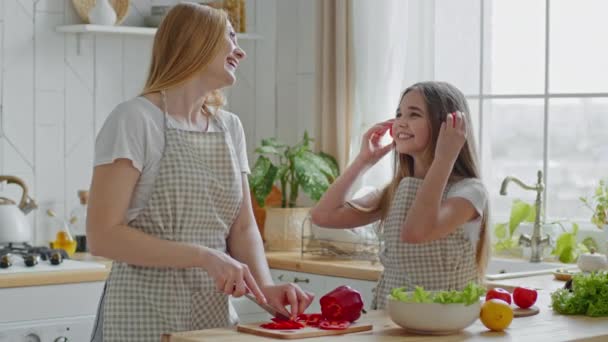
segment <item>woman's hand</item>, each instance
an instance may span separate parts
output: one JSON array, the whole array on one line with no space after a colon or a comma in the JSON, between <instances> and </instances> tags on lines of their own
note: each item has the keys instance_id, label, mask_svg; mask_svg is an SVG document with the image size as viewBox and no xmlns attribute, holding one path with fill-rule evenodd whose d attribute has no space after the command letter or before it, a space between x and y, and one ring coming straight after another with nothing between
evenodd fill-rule
<instances>
[{"instance_id":1,"label":"woman's hand","mask_svg":"<svg viewBox=\"0 0 608 342\"><path fill-rule=\"evenodd\" d=\"M377 162L394 148L394 142L383 146L380 140L392 126L395 119L390 119L376 124L363 135L361 148L357 158L367 164L373 165Z\"/></svg>"},{"instance_id":2,"label":"woman's hand","mask_svg":"<svg viewBox=\"0 0 608 342\"><path fill-rule=\"evenodd\" d=\"M466 140L467 124L465 118L465 114L461 112L454 112L447 115L446 121L442 123L440 129L436 146L435 158L441 158L454 164Z\"/></svg>"},{"instance_id":3,"label":"woman's hand","mask_svg":"<svg viewBox=\"0 0 608 342\"><path fill-rule=\"evenodd\" d=\"M233 297L239 297L243 295L250 290L260 303L265 303L266 299L264 294L258 286L247 265L234 259L227 254L207 247L203 257L203 267L211 277L215 280L217 290Z\"/></svg>"},{"instance_id":4,"label":"woman's hand","mask_svg":"<svg viewBox=\"0 0 608 342\"><path fill-rule=\"evenodd\" d=\"M314 298L313 294L303 290L298 285L291 283L284 284L280 284L262 287L262 291L266 297L269 304L275 308L281 313L288 317L295 319L296 316L304 312L312 302ZM286 304L290 306L290 314L285 308Z\"/></svg>"}]
</instances>

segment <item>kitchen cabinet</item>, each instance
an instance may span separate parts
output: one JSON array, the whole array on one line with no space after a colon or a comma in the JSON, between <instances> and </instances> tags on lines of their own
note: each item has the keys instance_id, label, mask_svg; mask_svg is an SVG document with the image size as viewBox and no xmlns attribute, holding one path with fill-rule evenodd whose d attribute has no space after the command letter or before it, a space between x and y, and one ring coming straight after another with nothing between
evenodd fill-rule
<instances>
[{"instance_id":1,"label":"kitchen cabinet","mask_svg":"<svg viewBox=\"0 0 608 342\"><path fill-rule=\"evenodd\" d=\"M89 341L93 327L98 304L103 289L104 281L65 284L4 288L0 288L0 341L61 341L62 336L68 341Z\"/></svg>"}]
</instances>

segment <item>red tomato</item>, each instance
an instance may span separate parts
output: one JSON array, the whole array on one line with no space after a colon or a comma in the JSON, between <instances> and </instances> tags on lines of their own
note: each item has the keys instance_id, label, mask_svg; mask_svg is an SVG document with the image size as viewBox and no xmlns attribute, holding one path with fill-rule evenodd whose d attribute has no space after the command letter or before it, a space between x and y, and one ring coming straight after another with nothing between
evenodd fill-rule
<instances>
[{"instance_id":1,"label":"red tomato","mask_svg":"<svg viewBox=\"0 0 608 342\"><path fill-rule=\"evenodd\" d=\"M493 299L499 299L504 301L511 305L512 302L511 295L507 290L500 288L496 288L489 290L486 295L486 301Z\"/></svg>"},{"instance_id":2,"label":"red tomato","mask_svg":"<svg viewBox=\"0 0 608 342\"><path fill-rule=\"evenodd\" d=\"M345 320L340 321L336 321L324 320L320 322L319 327L320 329L329 330L342 330L346 329L350 326L350 322Z\"/></svg>"},{"instance_id":3,"label":"red tomato","mask_svg":"<svg viewBox=\"0 0 608 342\"><path fill-rule=\"evenodd\" d=\"M517 287L513 293L513 300L518 307L525 309L531 307L535 303L537 299L537 291L533 289L525 287Z\"/></svg>"}]
</instances>

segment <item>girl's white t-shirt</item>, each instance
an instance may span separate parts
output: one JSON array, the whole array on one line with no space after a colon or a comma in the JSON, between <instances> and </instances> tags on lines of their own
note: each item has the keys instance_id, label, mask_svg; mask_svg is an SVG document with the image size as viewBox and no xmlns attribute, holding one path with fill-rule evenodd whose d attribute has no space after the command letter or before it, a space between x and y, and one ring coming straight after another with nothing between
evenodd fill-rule
<instances>
[{"instance_id":1,"label":"girl's white t-shirt","mask_svg":"<svg viewBox=\"0 0 608 342\"><path fill-rule=\"evenodd\" d=\"M168 127L192 131L205 131L205 126L192 127L165 114L155 105L144 97L137 97L120 104L109 115L97 136L95 147L94 166L113 163L117 159L130 159L133 165L141 174L135 188L127 213L126 222L133 220L146 205L152 193L154 182L158 174L165 143L163 118L167 118ZM250 172L248 161L244 131L239 118L234 114L220 109L216 114L226 127L231 137L241 172L246 173ZM207 131L212 132L222 131L215 120L209 119Z\"/></svg>"}]
</instances>

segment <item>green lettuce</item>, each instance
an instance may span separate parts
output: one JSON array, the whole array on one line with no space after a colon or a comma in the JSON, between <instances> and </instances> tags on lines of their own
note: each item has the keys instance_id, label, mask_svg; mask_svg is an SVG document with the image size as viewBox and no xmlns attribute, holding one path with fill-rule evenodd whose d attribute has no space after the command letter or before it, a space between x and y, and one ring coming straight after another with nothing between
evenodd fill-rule
<instances>
[{"instance_id":1,"label":"green lettuce","mask_svg":"<svg viewBox=\"0 0 608 342\"><path fill-rule=\"evenodd\" d=\"M404 287L400 288L395 288L391 290L390 297L395 300L411 303L433 303L448 304L463 303L467 306L471 305L479 301L479 298L486 294L486 289L475 283L471 282L461 291L452 290L450 291L438 291L428 292L422 287L416 285L415 289L408 294L408 289Z\"/></svg>"},{"instance_id":2,"label":"green lettuce","mask_svg":"<svg viewBox=\"0 0 608 342\"><path fill-rule=\"evenodd\" d=\"M573 276L571 289L559 289L551 294L553 310L561 314L568 315L584 315L594 317L608 316L608 272L597 272L589 274L578 274Z\"/></svg>"}]
</instances>

